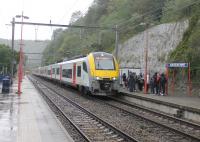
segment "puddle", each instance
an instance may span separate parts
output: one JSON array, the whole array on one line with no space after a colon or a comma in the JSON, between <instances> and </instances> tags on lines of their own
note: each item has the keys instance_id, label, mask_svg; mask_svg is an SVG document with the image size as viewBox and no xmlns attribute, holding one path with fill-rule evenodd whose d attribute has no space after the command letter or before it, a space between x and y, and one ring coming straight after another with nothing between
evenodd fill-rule
<instances>
[{"instance_id":1,"label":"puddle","mask_svg":"<svg viewBox=\"0 0 200 142\"><path fill-rule=\"evenodd\" d=\"M0 93L1 97L0 95L0 142L14 142L16 138L17 124L17 114L18 106L16 97L13 95L8 95L10 94L5 95L1 95Z\"/></svg>"}]
</instances>

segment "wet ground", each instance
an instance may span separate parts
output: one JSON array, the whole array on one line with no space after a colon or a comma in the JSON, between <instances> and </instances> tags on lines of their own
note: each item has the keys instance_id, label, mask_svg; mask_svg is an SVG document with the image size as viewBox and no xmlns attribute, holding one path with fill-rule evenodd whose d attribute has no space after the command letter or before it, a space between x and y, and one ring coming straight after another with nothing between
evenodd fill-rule
<instances>
[{"instance_id":1,"label":"wet ground","mask_svg":"<svg viewBox=\"0 0 200 142\"><path fill-rule=\"evenodd\" d=\"M18 99L18 97L15 93L14 95L11 89L11 93L7 94L2 94L1 89L2 91L2 84L0 84L0 118L0 142L11 142L15 141L16 137L17 127L17 112L19 107Z\"/></svg>"},{"instance_id":2,"label":"wet ground","mask_svg":"<svg viewBox=\"0 0 200 142\"><path fill-rule=\"evenodd\" d=\"M57 141L62 142L74 142L53 113L32 84L25 76L22 83L22 92L21 96L16 95L17 87L16 81L11 88L10 93L2 94L2 86L0 83L0 142L53 142Z\"/></svg>"}]
</instances>

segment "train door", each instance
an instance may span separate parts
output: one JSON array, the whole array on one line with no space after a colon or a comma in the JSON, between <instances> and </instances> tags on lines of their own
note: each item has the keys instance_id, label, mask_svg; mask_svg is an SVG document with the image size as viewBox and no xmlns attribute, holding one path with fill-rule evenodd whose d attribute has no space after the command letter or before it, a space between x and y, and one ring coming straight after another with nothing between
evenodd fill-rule
<instances>
[{"instance_id":1,"label":"train door","mask_svg":"<svg viewBox=\"0 0 200 142\"><path fill-rule=\"evenodd\" d=\"M80 62L76 64L76 84L79 85L83 85L81 75L82 77L82 74L81 67L82 69L81 64L82 66L81 62Z\"/></svg>"},{"instance_id":2,"label":"train door","mask_svg":"<svg viewBox=\"0 0 200 142\"><path fill-rule=\"evenodd\" d=\"M53 75L53 79L56 79L56 71L55 73L56 69L54 66L53 70L53 74L51 75Z\"/></svg>"},{"instance_id":3,"label":"train door","mask_svg":"<svg viewBox=\"0 0 200 142\"><path fill-rule=\"evenodd\" d=\"M82 78L84 86L89 86L89 76L87 67L86 62L83 62L82 65L82 70L83 68L82 73Z\"/></svg>"},{"instance_id":4,"label":"train door","mask_svg":"<svg viewBox=\"0 0 200 142\"><path fill-rule=\"evenodd\" d=\"M60 65L60 81L62 81L62 65Z\"/></svg>"},{"instance_id":5,"label":"train door","mask_svg":"<svg viewBox=\"0 0 200 142\"><path fill-rule=\"evenodd\" d=\"M50 77L52 80L52 66L49 68L51 68L50 73Z\"/></svg>"},{"instance_id":6,"label":"train door","mask_svg":"<svg viewBox=\"0 0 200 142\"><path fill-rule=\"evenodd\" d=\"M54 76L56 80L57 78L56 77L56 73L57 67L55 65L54 72Z\"/></svg>"},{"instance_id":7,"label":"train door","mask_svg":"<svg viewBox=\"0 0 200 142\"><path fill-rule=\"evenodd\" d=\"M76 86L76 63L74 63L73 66L73 85Z\"/></svg>"}]
</instances>

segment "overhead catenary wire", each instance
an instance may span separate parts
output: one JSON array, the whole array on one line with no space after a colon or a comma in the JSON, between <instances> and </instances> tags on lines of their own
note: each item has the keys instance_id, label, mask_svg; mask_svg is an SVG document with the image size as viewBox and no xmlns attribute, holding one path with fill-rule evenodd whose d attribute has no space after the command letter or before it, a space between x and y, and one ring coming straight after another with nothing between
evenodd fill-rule
<instances>
[{"instance_id":1,"label":"overhead catenary wire","mask_svg":"<svg viewBox=\"0 0 200 142\"><path fill-rule=\"evenodd\" d=\"M146 20L151 20L149 19L153 17L150 16L154 16L154 19L152 20L157 20L161 18L164 14L168 15L169 14L175 13L179 11L194 5L197 4L199 4L200 2L200 0L197 0L196 2L189 4L178 9L174 11L169 11L169 8L167 12L167 10L163 11L163 14L158 15L155 17L154 15L150 15L147 17L145 17L145 19ZM140 26L141 26L141 22L143 22L144 21L144 18L143 20L142 18L143 21L139 21L140 22L135 25L133 25L135 26L130 29L132 29L136 28ZM124 28L125 27L121 27L117 30L122 31L120 30ZM134 24L136 23L132 23L130 24ZM168 12L170 13L165 13ZM127 31L126 29L125 31Z\"/></svg>"},{"instance_id":2,"label":"overhead catenary wire","mask_svg":"<svg viewBox=\"0 0 200 142\"><path fill-rule=\"evenodd\" d=\"M41 23L27 22L13 22L16 24L32 25L44 26L48 26L61 27L67 27L78 28L93 29L108 30L114 30L117 28L113 27L108 27L94 26L80 25L69 25L57 24L53 24Z\"/></svg>"},{"instance_id":3,"label":"overhead catenary wire","mask_svg":"<svg viewBox=\"0 0 200 142\"><path fill-rule=\"evenodd\" d=\"M159 8L151 11L149 11L139 16L134 19L132 19L122 22L118 24L119 27L123 27L123 24L124 26L130 22L136 22L136 21L141 19L139 18L146 18L150 16L155 16L153 14L160 10L164 9L163 8ZM174 11L169 11L172 9L166 9L161 12L165 14L167 12L176 12L180 10L196 4L200 3L200 0L196 0L196 1L182 7ZM152 15L149 15L150 14Z\"/></svg>"},{"instance_id":4,"label":"overhead catenary wire","mask_svg":"<svg viewBox=\"0 0 200 142\"><path fill-rule=\"evenodd\" d=\"M72 11L77 4L79 0L75 0L71 7L67 10L65 14L61 17L58 23L59 23L64 19L66 15L68 15L69 12Z\"/></svg>"}]
</instances>

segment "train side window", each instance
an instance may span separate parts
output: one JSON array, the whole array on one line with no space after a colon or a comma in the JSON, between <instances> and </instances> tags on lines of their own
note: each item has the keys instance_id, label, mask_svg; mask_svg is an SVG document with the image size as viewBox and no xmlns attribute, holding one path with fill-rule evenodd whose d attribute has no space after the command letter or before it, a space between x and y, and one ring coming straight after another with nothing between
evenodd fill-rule
<instances>
[{"instance_id":1,"label":"train side window","mask_svg":"<svg viewBox=\"0 0 200 142\"><path fill-rule=\"evenodd\" d=\"M48 70L48 75L51 75L51 70Z\"/></svg>"},{"instance_id":2,"label":"train side window","mask_svg":"<svg viewBox=\"0 0 200 142\"><path fill-rule=\"evenodd\" d=\"M66 77L67 71L66 73L66 69L63 69L62 72L62 77Z\"/></svg>"},{"instance_id":3,"label":"train side window","mask_svg":"<svg viewBox=\"0 0 200 142\"><path fill-rule=\"evenodd\" d=\"M72 69L67 69L67 78L72 78Z\"/></svg>"},{"instance_id":4,"label":"train side window","mask_svg":"<svg viewBox=\"0 0 200 142\"><path fill-rule=\"evenodd\" d=\"M78 66L77 69L77 77L81 77L81 66Z\"/></svg>"},{"instance_id":5,"label":"train side window","mask_svg":"<svg viewBox=\"0 0 200 142\"><path fill-rule=\"evenodd\" d=\"M60 72L59 68L57 68L56 73L58 76Z\"/></svg>"},{"instance_id":6,"label":"train side window","mask_svg":"<svg viewBox=\"0 0 200 142\"><path fill-rule=\"evenodd\" d=\"M83 69L86 73L87 71L87 67L86 62L83 62Z\"/></svg>"},{"instance_id":7,"label":"train side window","mask_svg":"<svg viewBox=\"0 0 200 142\"><path fill-rule=\"evenodd\" d=\"M72 78L72 69L63 69L62 72L62 76L66 78Z\"/></svg>"}]
</instances>

